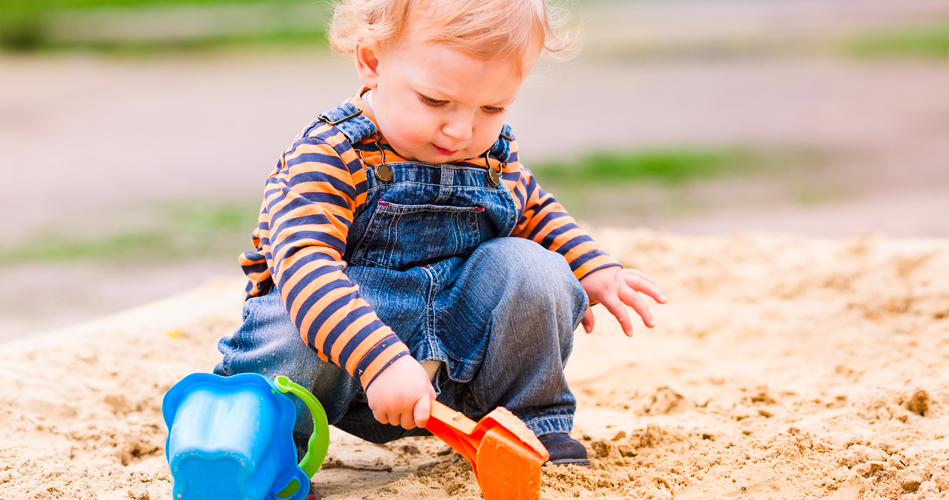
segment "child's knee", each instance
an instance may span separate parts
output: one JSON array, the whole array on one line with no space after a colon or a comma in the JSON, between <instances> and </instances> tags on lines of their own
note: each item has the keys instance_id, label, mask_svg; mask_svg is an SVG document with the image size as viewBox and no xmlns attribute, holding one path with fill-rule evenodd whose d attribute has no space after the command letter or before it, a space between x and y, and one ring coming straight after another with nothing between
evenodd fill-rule
<instances>
[{"instance_id":1,"label":"child's knee","mask_svg":"<svg viewBox=\"0 0 949 500\"><path fill-rule=\"evenodd\" d=\"M545 249L535 242L519 238L498 238L478 248L487 251L479 257L485 259L478 267L480 271L489 275L480 279L482 284L490 283L500 287L498 299L491 312L491 341L506 345L517 343L558 346L562 359L568 356L572 346L572 336L587 308L587 296L563 256ZM504 352L496 352L500 357L509 354Z\"/></svg>"},{"instance_id":2,"label":"child's knee","mask_svg":"<svg viewBox=\"0 0 949 500\"><path fill-rule=\"evenodd\" d=\"M535 242L521 238L499 238L491 242L498 242L496 250L503 254L491 258L504 268L505 282L517 296L516 300L525 307L548 308L553 307L568 308L573 316L582 315L585 311L587 303L586 295L566 260L561 254L547 250Z\"/></svg>"},{"instance_id":3,"label":"child's knee","mask_svg":"<svg viewBox=\"0 0 949 500\"><path fill-rule=\"evenodd\" d=\"M215 369L215 373L226 376L242 373L258 373L270 377L275 376L274 371L279 367L286 371L305 361L308 354L300 352L301 345L306 350L306 345L275 292L265 296L248 299L244 306L243 323L232 335L221 338L218 344L218 350L223 354L223 359ZM291 374L285 374L292 379Z\"/></svg>"}]
</instances>

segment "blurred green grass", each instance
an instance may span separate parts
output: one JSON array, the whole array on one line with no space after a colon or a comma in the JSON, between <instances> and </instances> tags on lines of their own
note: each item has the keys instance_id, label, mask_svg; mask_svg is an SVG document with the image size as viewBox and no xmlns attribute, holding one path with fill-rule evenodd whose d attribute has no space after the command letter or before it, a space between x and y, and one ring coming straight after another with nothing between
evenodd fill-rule
<instances>
[{"instance_id":1,"label":"blurred green grass","mask_svg":"<svg viewBox=\"0 0 949 500\"><path fill-rule=\"evenodd\" d=\"M528 165L546 191L551 192L575 218L594 224L636 224L650 217L677 218L728 206L761 207L778 202L770 196L778 196L783 201L801 205L824 203L838 198L842 193L837 182L822 182L825 167L835 155L809 147L791 146L746 146L712 145L658 148L621 152L593 152L573 160L539 162ZM745 186L746 191L733 196L728 193L737 186Z\"/></svg>"},{"instance_id":2,"label":"blurred green grass","mask_svg":"<svg viewBox=\"0 0 949 500\"><path fill-rule=\"evenodd\" d=\"M900 57L949 58L949 20L945 20L940 23L927 26L889 30L858 35L847 43L848 52L859 57Z\"/></svg>"},{"instance_id":3,"label":"blurred green grass","mask_svg":"<svg viewBox=\"0 0 949 500\"><path fill-rule=\"evenodd\" d=\"M660 213L666 216L686 215L708 208L704 195L690 192L691 188L723 180L732 183L758 179L789 186L793 179L806 177L825 162L826 155L809 149L786 147L707 146L703 147L674 147L621 152L594 152L572 160L539 162L530 165L540 184L555 195L575 217L599 224L602 213L622 213L633 218ZM250 249L250 235L256 225L259 207L256 202L244 204L179 203L144 209L149 215L144 222L107 224L119 228L107 233L70 233L58 228L49 229L19 244L0 249L0 267L33 263L78 262L130 264L157 264L177 260L216 259L235 262L239 253ZM818 203L833 197L834 192L807 192L801 203ZM814 179L810 177L803 187L815 185Z\"/></svg>"},{"instance_id":4,"label":"blurred green grass","mask_svg":"<svg viewBox=\"0 0 949 500\"><path fill-rule=\"evenodd\" d=\"M239 253L250 248L250 234L257 225L258 205L181 203L158 208L158 217L145 224L134 224L135 229L127 229L105 234L74 234L58 228L50 228L17 245L0 249L0 267L32 263L71 262L148 263L160 263L175 260L195 260L205 258L232 258L235 262Z\"/></svg>"},{"instance_id":5,"label":"blurred green grass","mask_svg":"<svg viewBox=\"0 0 949 500\"><path fill-rule=\"evenodd\" d=\"M111 53L141 53L190 50L203 50L220 47L262 45L327 47L325 29L333 7L329 0L0 0L0 50L15 51L58 50L90 50ZM864 31L842 39L834 37L789 41L767 36L749 40L725 37L673 43L663 39L647 40L632 46L601 47L600 51L612 58L717 58L731 56L757 57L763 54L795 53L801 51L859 57L910 57L949 58L949 19L935 18L922 25L880 30L867 27ZM609 5L611 1L591 0L592 4ZM588 29L600 29L592 24Z\"/></svg>"},{"instance_id":6,"label":"blurred green grass","mask_svg":"<svg viewBox=\"0 0 949 500\"><path fill-rule=\"evenodd\" d=\"M764 155L750 148L742 147L710 147L706 148L678 148L656 149L620 153L604 152L595 152L571 161L550 161L531 164L531 170L546 183L581 186L641 181L672 185L745 172L767 159Z\"/></svg>"},{"instance_id":7,"label":"blurred green grass","mask_svg":"<svg viewBox=\"0 0 949 500\"><path fill-rule=\"evenodd\" d=\"M314 45L327 46L325 28L331 14L329 2L308 0L0 0L0 49L25 52L39 50L93 50L109 52L132 52L191 49L197 50L223 46L265 44Z\"/></svg>"},{"instance_id":8,"label":"blurred green grass","mask_svg":"<svg viewBox=\"0 0 949 500\"><path fill-rule=\"evenodd\" d=\"M322 48L329 47L325 31L317 32L281 32L200 37L169 40L105 41L81 41L65 43L46 42L39 48L43 50L79 50L90 51L105 55L127 56L132 57L180 53L189 54L225 48L259 46L288 47L309 47L314 46Z\"/></svg>"}]
</instances>

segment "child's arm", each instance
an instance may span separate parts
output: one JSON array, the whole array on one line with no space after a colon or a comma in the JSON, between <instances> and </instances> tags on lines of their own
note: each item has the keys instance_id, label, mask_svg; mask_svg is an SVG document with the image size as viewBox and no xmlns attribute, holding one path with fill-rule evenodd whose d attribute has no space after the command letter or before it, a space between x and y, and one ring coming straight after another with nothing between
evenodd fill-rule
<instances>
[{"instance_id":1,"label":"child's arm","mask_svg":"<svg viewBox=\"0 0 949 500\"><path fill-rule=\"evenodd\" d=\"M632 336L632 326L628 313L623 304L632 307L642 319L647 328L653 328L655 324L650 311L646 303L639 293L646 294L658 303L663 304L668 300L648 275L637 270L614 267L606 267L591 273L579 281L590 299L591 304L599 301L619 322L627 336ZM591 333L594 326L594 317L589 306L583 318L582 323L586 332Z\"/></svg>"},{"instance_id":2,"label":"child's arm","mask_svg":"<svg viewBox=\"0 0 949 500\"><path fill-rule=\"evenodd\" d=\"M595 271L609 267L621 267L620 263L604 252L586 231L578 225L565 209L552 195L541 188L530 170L519 165L519 177L512 189L516 199L523 200L523 210L520 219L512 232L512 236L523 237L534 241L549 250L557 252L564 256L578 280L582 279Z\"/></svg>"},{"instance_id":3,"label":"child's arm","mask_svg":"<svg viewBox=\"0 0 949 500\"><path fill-rule=\"evenodd\" d=\"M631 306L642 318L647 327L651 328L655 325L647 305L637 292L645 293L659 303L666 303L666 298L652 280L645 274L637 270L623 269L617 261L601 250L595 241L576 222L550 193L544 192L530 171L522 167L519 180L514 189L516 196L524 200L524 212L511 235L532 239L548 249L562 254L587 293L591 305L600 302L616 317L627 335L632 335L632 326L624 304ZM589 307L582 321L585 330L590 334L595 324Z\"/></svg>"},{"instance_id":4,"label":"child's arm","mask_svg":"<svg viewBox=\"0 0 949 500\"><path fill-rule=\"evenodd\" d=\"M307 130L284 154L267 184L259 231L261 255L266 256L266 267L304 341L324 359L338 365L357 378L366 390L370 406L379 422L410 427L427 423L429 397L435 395L425 371L391 329L380 320L372 307L360 296L358 288L345 276L343 259L349 227L366 197L364 166L351 149L341 151L342 136L325 124L318 124Z\"/></svg>"}]
</instances>

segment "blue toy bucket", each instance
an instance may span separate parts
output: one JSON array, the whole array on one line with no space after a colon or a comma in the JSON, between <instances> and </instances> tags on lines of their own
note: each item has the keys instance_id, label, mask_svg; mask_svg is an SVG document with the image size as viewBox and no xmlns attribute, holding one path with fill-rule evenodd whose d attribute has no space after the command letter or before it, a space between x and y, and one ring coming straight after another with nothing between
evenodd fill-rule
<instances>
[{"instance_id":1,"label":"blue toy bucket","mask_svg":"<svg viewBox=\"0 0 949 500\"><path fill-rule=\"evenodd\" d=\"M326 415L320 403L305 389L280 375L274 381L257 374L243 374L227 377L206 373L193 373L175 384L164 396L162 407L164 421L169 430L166 446L166 455L173 479L173 500L301 500L309 491L309 479L319 468L328 451L329 433ZM296 463L296 449L292 437L296 411L286 392L296 394L307 404L314 421L314 431L310 438L308 452L300 463Z\"/></svg>"}]
</instances>

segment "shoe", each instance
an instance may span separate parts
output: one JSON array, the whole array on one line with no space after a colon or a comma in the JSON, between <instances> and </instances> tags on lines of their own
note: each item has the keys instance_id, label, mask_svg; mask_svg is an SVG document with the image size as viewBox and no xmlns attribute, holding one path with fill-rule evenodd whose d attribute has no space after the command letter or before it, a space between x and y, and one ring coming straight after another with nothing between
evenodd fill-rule
<instances>
[{"instance_id":1,"label":"shoe","mask_svg":"<svg viewBox=\"0 0 949 500\"><path fill-rule=\"evenodd\" d=\"M550 433L539 437L540 442L545 446L549 453L549 462L556 465L576 465L590 467L591 465L586 450L582 444L571 438L565 433Z\"/></svg>"}]
</instances>

